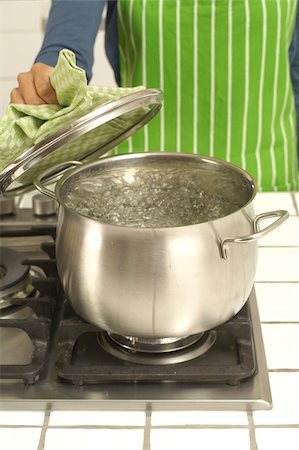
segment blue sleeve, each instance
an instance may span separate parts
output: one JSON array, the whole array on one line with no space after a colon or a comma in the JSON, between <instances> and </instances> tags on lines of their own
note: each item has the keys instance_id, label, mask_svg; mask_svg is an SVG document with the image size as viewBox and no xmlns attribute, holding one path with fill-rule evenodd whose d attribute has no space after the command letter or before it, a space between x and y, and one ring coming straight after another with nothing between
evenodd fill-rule
<instances>
[{"instance_id":1,"label":"blue sleeve","mask_svg":"<svg viewBox=\"0 0 299 450\"><path fill-rule=\"evenodd\" d=\"M289 51L289 56L291 72L291 76L293 88L295 99L297 118L297 127L298 149L298 156L299 154L299 0L298 0L297 13L294 32L292 39L291 45Z\"/></svg>"},{"instance_id":2,"label":"blue sleeve","mask_svg":"<svg viewBox=\"0 0 299 450\"><path fill-rule=\"evenodd\" d=\"M105 1L106 0L52 0L52 4L50 10L46 28L45 35L41 48L34 62L41 62L54 67L57 61L59 51L65 47L71 50L76 54L77 65L85 70L88 82L92 75L92 68L94 60L93 50L96 37L99 28Z\"/></svg>"}]
</instances>

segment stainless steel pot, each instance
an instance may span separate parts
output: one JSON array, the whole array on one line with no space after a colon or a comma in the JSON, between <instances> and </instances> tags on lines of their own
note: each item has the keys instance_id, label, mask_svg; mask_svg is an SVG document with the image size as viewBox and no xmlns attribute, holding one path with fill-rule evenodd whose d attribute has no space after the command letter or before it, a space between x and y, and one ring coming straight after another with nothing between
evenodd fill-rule
<instances>
[{"instance_id":1,"label":"stainless steel pot","mask_svg":"<svg viewBox=\"0 0 299 450\"><path fill-rule=\"evenodd\" d=\"M87 321L115 334L148 338L181 337L209 330L228 320L237 313L245 303L253 286L257 261L257 240L283 222L288 216L287 211L272 211L255 216L252 204L256 191L254 180L245 172L229 163L195 155L170 153L142 153L103 158L95 162L68 170L56 185L54 192L45 187L42 181L47 175L44 171L35 181L36 187L43 193L55 198L59 203L56 249L58 270L66 295L77 313ZM124 166L149 168L151 164L169 165L174 163L182 166L190 164L202 169L203 176L213 176L215 180L223 172L232 179L230 195L238 195L243 205L236 211L224 217L208 222L184 226L161 228L144 228L120 226L102 223L83 216L65 206L64 196L67 192L74 177L96 170L103 171ZM263 220L270 218L277 219L261 230L260 225ZM221 189L221 185L215 184L215 189Z\"/></svg>"}]
</instances>

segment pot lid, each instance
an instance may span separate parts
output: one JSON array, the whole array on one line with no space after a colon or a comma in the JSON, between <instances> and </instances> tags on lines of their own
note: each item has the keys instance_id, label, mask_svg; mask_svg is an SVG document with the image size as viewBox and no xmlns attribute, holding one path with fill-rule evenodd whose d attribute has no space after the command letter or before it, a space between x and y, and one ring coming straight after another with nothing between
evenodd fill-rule
<instances>
[{"instance_id":1,"label":"pot lid","mask_svg":"<svg viewBox=\"0 0 299 450\"><path fill-rule=\"evenodd\" d=\"M163 95L159 89L143 89L107 103L60 128L58 131L49 135L38 143L26 150L4 169L0 173L0 191L7 196L20 195L35 188L33 182L39 172L55 165L59 162L67 162L73 159L86 163L97 159L127 139L151 120L161 108ZM44 182L49 183L57 181L66 169L60 169L52 172ZM72 151L75 146L78 150L75 158L64 151L72 142ZM104 136L100 133L96 134L93 130L106 124ZM90 143L90 147L81 149L81 137ZM126 120L126 114L131 113L130 120ZM111 121L118 119L116 123Z\"/></svg>"}]
</instances>

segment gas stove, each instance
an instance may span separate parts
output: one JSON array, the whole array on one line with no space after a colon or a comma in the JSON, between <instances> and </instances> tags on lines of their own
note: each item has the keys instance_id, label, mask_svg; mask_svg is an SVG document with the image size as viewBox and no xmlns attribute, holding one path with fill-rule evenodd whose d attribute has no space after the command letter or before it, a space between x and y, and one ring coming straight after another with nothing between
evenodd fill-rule
<instances>
[{"instance_id":1,"label":"gas stove","mask_svg":"<svg viewBox=\"0 0 299 450\"><path fill-rule=\"evenodd\" d=\"M1 409L39 409L49 407L53 409L131 409L246 410L269 409L271 405L271 396L260 323L254 288L242 310L234 317L214 330L194 336L148 340L110 334L86 322L76 315L64 294L60 284L55 261L55 240L56 222L55 205L39 194L33 198L32 208L14 208L7 200L0 209L3 213L0 228L0 402Z\"/></svg>"}]
</instances>

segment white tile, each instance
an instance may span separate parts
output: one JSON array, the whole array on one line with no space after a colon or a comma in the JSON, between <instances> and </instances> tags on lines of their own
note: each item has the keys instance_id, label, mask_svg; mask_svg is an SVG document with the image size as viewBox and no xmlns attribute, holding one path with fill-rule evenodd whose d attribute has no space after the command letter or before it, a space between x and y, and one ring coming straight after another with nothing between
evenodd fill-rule
<instances>
[{"instance_id":1,"label":"white tile","mask_svg":"<svg viewBox=\"0 0 299 450\"><path fill-rule=\"evenodd\" d=\"M297 425L299 424L299 372L270 372L269 374L273 403L273 409L266 411L257 411L253 412L254 422L259 425L276 425L280 424Z\"/></svg>"},{"instance_id":2,"label":"white tile","mask_svg":"<svg viewBox=\"0 0 299 450\"><path fill-rule=\"evenodd\" d=\"M180 450L184 449L193 450L220 450L250 450L249 431L246 429L151 429L151 450Z\"/></svg>"},{"instance_id":3,"label":"white tile","mask_svg":"<svg viewBox=\"0 0 299 450\"><path fill-rule=\"evenodd\" d=\"M40 6L40 10L43 17L47 18L48 16L49 11L51 6L52 0L43 0L39 2Z\"/></svg>"},{"instance_id":4,"label":"white tile","mask_svg":"<svg viewBox=\"0 0 299 450\"><path fill-rule=\"evenodd\" d=\"M41 428L32 428L28 429L24 428L0 428L0 448L4 450L37 450L40 438Z\"/></svg>"},{"instance_id":5,"label":"white tile","mask_svg":"<svg viewBox=\"0 0 299 450\"><path fill-rule=\"evenodd\" d=\"M282 322L293 321L299 321L299 283L284 283L280 284L276 283L255 283L255 288L257 299L259 312L261 321L278 321Z\"/></svg>"},{"instance_id":6,"label":"white tile","mask_svg":"<svg viewBox=\"0 0 299 450\"><path fill-rule=\"evenodd\" d=\"M258 261L255 279L257 281L285 281L289 282L294 281L299 281L299 248L259 248L258 255Z\"/></svg>"},{"instance_id":7,"label":"white tile","mask_svg":"<svg viewBox=\"0 0 299 450\"><path fill-rule=\"evenodd\" d=\"M0 57L2 62L5 61L5 64L1 63L0 73L0 77L13 77L16 79L18 73L28 71L31 67L41 45L42 39L42 32L34 31L36 32L16 33L2 33L0 37Z\"/></svg>"},{"instance_id":8,"label":"white tile","mask_svg":"<svg viewBox=\"0 0 299 450\"><path fill-rule=\"evenodd\" d=\"M265 429L261 428L255 430L256 442L257 442L258 450L280 450L284 449L289 450L298 450L299 444L299 428L269 428Z\"/></svg>"},{"instance_id":9,"label":"white tile","mask_svg":"<svg viewBox=\"0 0 299 450\"><path fill-rule=\"evenodd\" d=\"M276 210L287 210L291 215L295 215L296 211L293 204L292 198L290 193L276 193L271 192L267 193L258 193L253 202L254 209L256 214L259 214L265 212Z\"/></svg>"},{"instance_id":10,"label":"white tile","mask_svg":"<svg viewBox=\"0 0 299 450\"><path fill-rule=\"evenodd\" d=\"M259 239L259 246L299 246L299 217L295 216L290 216L284 223L280 225L274 230L270 232L263 237ZM261 221L261 229L265 228L265 227L274 222L275 221L272 219Z\"/></svg>"},{"instance_id":11,"label":"white tile","mask_svg":"<svg viewBox=\"0 0 299 450\"><path fill-rule=\"evenodd\" d=\"M49 426L55 426L74 425L78 426L83 425L103 425L126 426L145 426L145 413L142 411L53 411L50 417Z\"/></svg>"},{"instance_id":12,"label":"white tile","mask_svg":"<svg viewBox=\"0 0 299 450\"><path fill-rule=\"evenodd\" d=\"M0 411L0 425L43 425L45 413L42 411Z\"/></svg>"},{"instance_id":13,"label":"white tile","mask_svg":"<svg viewBox=\"0 0 299 450\"><path fill-rule=\"evenodd\" d=\"M262 324L262 329L267 361L268 369L299 369L299 324Z\"/></svg>"},{"instance_id":14,"label":"white tile","mask_svg":"<svg viewBox=\"0 0 299 450\"><path fill-rule=\"evenodd\" d=\"M143 450L143 442L144 430L119 429L115 430L111 429L48 429L46 433L45 445L44 450L97 450L101 449L110 450Z\"/></svg>"},{"instance_id":15,"label":"white tile","mask_svg":"<svg viewBox=\"0 0 299 450\"><path fill-rule=\"evenodd\" d=\"M235 425L248 425L247 415L245 412L231 411L158 411L152 412L151 423L152 426L165 425Z\"/></svg>"},{"instance_id":16,"label":"white tile","mask_svg":"<svg viewBox=\"0 0 299 450\"><path fill-rule=\"evenodd\" d=\"M40 4L45 3L44 0L38 0L40 1L32 0L25 0L3 1L0 2L0 31L15 30L39 30L41 26L41 9Z\"/></svg>"}]
</instances>

